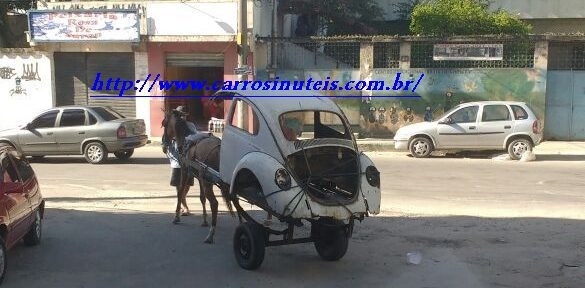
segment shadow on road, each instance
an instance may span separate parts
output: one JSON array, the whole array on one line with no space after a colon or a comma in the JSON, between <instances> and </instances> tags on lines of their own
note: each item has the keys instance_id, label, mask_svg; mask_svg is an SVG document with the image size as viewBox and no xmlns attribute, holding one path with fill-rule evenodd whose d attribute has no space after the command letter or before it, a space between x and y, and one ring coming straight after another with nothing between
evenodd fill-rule
<instances>
[{"instance_id":1,"label":"shadow on road","mask_svg":"<svg viewBox=\"0 0 585 288\"><path fill-rule=\"evenodd\" d=\"M114 157L110 157L107 161L100 165L121 165L119 164L127 165L129 164L148 165L169 164L169 160L165 157L155 158L131 158L127 160L119 160ZM28 159L32 163L38 163L61 164L86 163L88 163L83 156L48 156L41 159Z\"/></svg>"},{"instance_id":2,"label":"shadow on road","mask_svg":"<svg viewBox=\"0 0 585 288\"><path fill-rule=\"evenodd\" d=\"M232 239L237 220L222 213L219 218L215 244L209 245L202 242L209 229L199 226L201 218L200 214L182 218L182 225L171 225L172 213L121 213L55 209L47 208L43 231L43 241L40 246L30 248L18 245L8 253L9 264L4 287L254 287L298 287L301 280L304 286L322 287L581 287L585 280L585 244L585 221L565 219L523 218L431 217L371 217L356 225L347 254L338 262L322 262L311 243L267 248L264 263L257 271L245 271L238 266L233 256ZM423 259L420 265L406 265L406 252L421 251ZM299 234L308 233L307 225L300 228Z\"/></svg>"},{"instance_id":3,"label":"shadow on road","mask_svg":"<svg viewBox=\"0 0 585 288\"><path fill-rule=\"evenodd\" d=\"M550 154L539 154L537 155L536 156L536 161L585 161L585 155L570 155Z\"/></svg>"}]
</instances>

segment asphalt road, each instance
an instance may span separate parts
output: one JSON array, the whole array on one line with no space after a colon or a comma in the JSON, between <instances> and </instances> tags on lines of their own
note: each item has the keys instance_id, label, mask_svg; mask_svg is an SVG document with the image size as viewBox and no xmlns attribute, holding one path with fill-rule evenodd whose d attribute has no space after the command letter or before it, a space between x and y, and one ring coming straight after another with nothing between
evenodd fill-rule
<instances>
[{"instance_id":1,"label":"asphalt road","mask_svg":"<svg viewBox=\"0 0 585 288\"><path fill-rule=\"evenodd\" d=\"M238 221L221 214L215 245L202 244L208 229L200 227L198 188L191 192L188 201L195 215L183 218L182 225L171 225L175 193L168 184L170 173L168 162L156 146L138 149L130 162L111 161L104 165L89 165L80 157L50 157L33 165L41 184L42 192L47 202L42 245L30 248L19 245L9 252L9 265L4 287L300 287L502 287L577 287L585 281L585 247L580 240L585 236L585 158L581 156L544 155L533 162L497 161L484 157L464 158L440 157L428 159L413 159L401 153L369 153L382 173L382 214L358 224L348 252L341 261L333 263L320 261L311 243L268 248L263 266L252 272L240 269L234 259L230 241ZM406 252L422 251L424 260L420 266L406 265ZM298 233L307 233L304 227Z\"/></svg>"}]
</instances>

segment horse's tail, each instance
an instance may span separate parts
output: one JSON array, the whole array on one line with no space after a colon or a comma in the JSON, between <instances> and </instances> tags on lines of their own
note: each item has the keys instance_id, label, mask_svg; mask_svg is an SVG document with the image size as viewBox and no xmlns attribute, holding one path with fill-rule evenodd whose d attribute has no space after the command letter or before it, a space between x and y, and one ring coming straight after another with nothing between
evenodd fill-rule
<instances>
[{"instance_id":1,"label":"horse's tail","mask_svg":"<svg viewBox=\"0 0 585 288\"><path fill-rule=\"evenodd\" d=\"M223 184L220 190L221 190L221 195L225 202L229 212L232 217L235 217L235 215L233 207L231 200L232 200L230 196L230 192L228 187L224 185Z\"/></svg>"}]
</instances>

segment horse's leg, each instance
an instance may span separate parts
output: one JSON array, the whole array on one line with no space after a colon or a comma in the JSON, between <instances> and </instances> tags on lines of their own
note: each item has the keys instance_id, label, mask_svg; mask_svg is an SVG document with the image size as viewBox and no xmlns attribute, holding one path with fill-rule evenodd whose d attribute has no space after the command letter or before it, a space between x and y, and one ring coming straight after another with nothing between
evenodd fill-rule
<instances>
[{"instance_id":1,"label":"horse's leg","mask_svg":"<svg viewBox=\"0 0 585 288\"><path fill-rule=\"evenodd\" d=\"M178 183L177 188L176 186L177 198L177 202L174 220L173 219L173 224L176 224L180 222L180 216L181 202L182 186L181 184L183 183Z\"/></svg>"},{"instance_id":2,"label":"horse's leg","mask_svg":"<svg viewBox=\"0 0 585 288\"><path fill-rule=\"evenodd\" d=\"M213 188L212 184L206 181L202 181L204 182L203 184L206 197L209 200L212 214L212 224L208 235L204 241L205 243L209 243L210 244L214 243L214 236L216 227L218 210L218 202L213 192Z\"/></svg>"},{"instance_id":3,"label":"horse's leg","mask_svg":"<svg viewBox=\"0 0 585 288\"><path fill-rule=\"evenodd\" d=\"M201 225L202 227L206 227L210 225L208 224L207 220L206 203L206 197L203 185L202 184L202 180L198 180L199 184L200 194L200 200L202 204L203 218L202 224Z\"/></svg>"},{"instance_id":4,"label":"horse's leg","mask_svg":"<svg viewBox=\"0 0 585 288\"><path fill-rule=\"evenodd\" d=\"M190 184L187 180L184 186L183 192L181 196L181 200L183 208L182 211L182 216L186 216L190 215L190 211L187 204L186 197L187 194L190 188Z\"/></svg>"}]
</instances>

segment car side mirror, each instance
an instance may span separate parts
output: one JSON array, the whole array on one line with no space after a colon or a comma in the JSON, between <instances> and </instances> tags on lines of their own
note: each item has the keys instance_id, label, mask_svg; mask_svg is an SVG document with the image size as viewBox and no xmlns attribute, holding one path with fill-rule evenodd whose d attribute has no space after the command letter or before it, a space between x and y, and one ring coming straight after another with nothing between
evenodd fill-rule
<instances>
[{"instance_id":1,"label":"car side mirror","mask_svg":"<svg viewBox=\"0 0 585 288\"><path fill-rule=\"evenodd\" d=\"M25 127L25 129L30 130L32 130L33 127L31 123L27 123Z\"/></svg>"},{"instance_id":2,"label":"car side mirror","mask_svg":"<svg viewBox=\"0 0 585 288\"><path fill-rule=\"evenodd\" d=\"M444 119L439 122L439 124L452 124L453 122L453 120L449 117L448 117Z\"/></svg>"},{"instance_id":3,"label":"car side mirror","mask_svg":"<svg viewBox=\"0 0 585 288\"><path fill-rule=\"evenodd\" d=\"M3 183L4 188L4 192L7 194L14 193L22 193L23 191L23 187L21 183L17 182L9 182L7 183Z\"/></svg>"}]
</instances>

